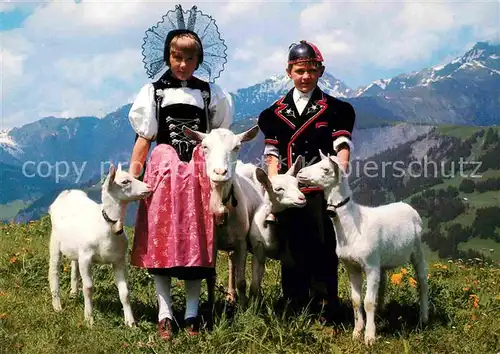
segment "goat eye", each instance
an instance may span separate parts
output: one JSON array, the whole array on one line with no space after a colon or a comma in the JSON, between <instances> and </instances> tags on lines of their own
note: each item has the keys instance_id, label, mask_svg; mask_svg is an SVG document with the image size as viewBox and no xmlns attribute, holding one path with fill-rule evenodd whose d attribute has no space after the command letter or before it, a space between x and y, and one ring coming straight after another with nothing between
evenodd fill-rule
<instances>
[{"instance_id":1,"label":"goat eye","mask_svg":"<svg viewBox=\"0 0 500 354\"><path fill-rule=\"evenodd\" d=\"M131 182L131 180L123 180L122 183L124 185L130 184Z\"/></svg>"},{"instance_id":2,"label":"goat eye","mask_svg":"<svg viewBox=\"0 0 500 354\"><path fill-rule=\"evenodd\" d=\"M323 167L322 170L324 173L329 173L330 169L329 171L329 168Z\"/></svg>"},{"instance_id":3,"label":"goat eye","mask_svg":"<svg viewBox=\"0 0 500 354\"><path fill-rule=\"evenodd\" d=\"M277 187L276 189L275 187L275 192L279 192L278 193L283 191L285 189L281 187Z\"/></svg>"},{"instance_id":4,"label":"goat eye","mask_svg":"<svg viewBox=\"0 0 500 354\"><path fill-rule=\"evenodd\" d=\"M235 146L233 149L233 151L239 151L240 150L240 146Z\"/></svg>"}]
</instances>

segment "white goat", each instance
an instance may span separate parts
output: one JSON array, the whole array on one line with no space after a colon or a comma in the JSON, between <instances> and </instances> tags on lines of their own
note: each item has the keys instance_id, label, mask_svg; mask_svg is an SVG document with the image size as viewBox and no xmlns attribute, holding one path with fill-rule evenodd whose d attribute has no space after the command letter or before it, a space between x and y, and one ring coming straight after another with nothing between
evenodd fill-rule
<instances>
[{"instance_id":1,"label":"white goat","mask_svg":"<svg viewBox=\"0 0 500 354\"><path fill-rule=\"evenodd\" d=\"M261 203L254 215L251 225L248 239L251 246L252 260L252 280L250 288L250 296L255 297L260 294L261 283L264 273L266 258L280 260L284 259L286 253L285 249L279 247L284 245L280 243L276 231L276 225L266 224L266 217L271 213L276 214L288 208L301 208L305 206L306 202L305 196L300 190L298 186L298 182L295 176L300 168L301 157L299 156L294 163L286 173L269 177L261 168L256 167L254 173L256 180L264 189L264 195Z\"/></svg>"},{"instance_id":2,"label":"white goat","mask_svg":"<svg viewBox=\"0 0 500 354\"><path fill-rule=\"evenodd\" d=\"M225 128L214 129L209 133L204 133L192 130L186 127L183 128L184 134L191 139L201 142L205 158L206 170L212 185L211 202L211 209L218 221L216 229L216 240L217 250L229 252L229 274L228 301L235 302L235 281L239 302L244 307L246 303L246 289L245 272L247 249L247 238L251 222L258 207L262 201L262 197L252 182L244 176L238 175L235 171L238 154L242 143L255 139L259 131L259 126L255 126L237 135ZM207 279L207 283L209 291L209 297L213 298L212 293L214 284L210 284L211 280ZM221 215L225 215L223 224L220 220Z\"/></svg>"},{"instance_id":3,"label":"white goat","mask_svg":"<svg viewBox=\"0 0 500 354\"><path fill-rule=\"evenodd\" d=\"M257 166L251 163L245 163L238 159L236 163L236 167L235 171L240 175L244 176L252 181L261 194L264 195L265 191L265 190L262 185L258 180L256 174L256 172Z\"/></svg>"},{"instance_id":4,"label":"white goat","mask_svg":"<svg viewBox=\"0 0 500 354\"><path fill-rule=\"evenodd\" d=\"M127 172L122 170L120 163L117 169L111 164L109 173L102 186L102 204L98 204L92 200L82 190L66 190L61 192L49 208L52 227L50 241L49 280L53 306L56 311L62 310L59 294L59 265L61 254L71 259L71 296L76 296L78 287L78 277L81 273L84 298L84 316L86 321L90 326L93 322L92 309L92 291L93 285L91 273L92 262L107 264L111 263L114 269L115 281L123 308L125 324L132 327L135 323L130 304L127 282L127 266L126 262L128 245L128 239L123 229L123 222L127 203L147 197L152 193L146 184L134 178Z\"/></svg>"},{"instance_id":5,"label":"white goat","mask_svg":"<svg viewBox=\"0 0 500 354\"><path fill-rule=\"evenodd\" d=\"M319 186L323 189L328 206L335 210L336 216L332 218L336 234L337 244L336 252L344 264L349 275L355 323L352 338L360 338L364 325L361 306L362 284L362 271L366 273L367 287L364 303L366 319L365 343L369 345L375 342L376 330L374 321L376 308L382 306L386 279L386 270L400 266L411 260L417 275L420 294L420 321L425 324L428 319L428 293L426 261L421 242L422 221L417 211L408 204L400 202L374 207L360 205L351 200L352 195L345 172L340 166L337 157L324 155L320 149L321 161L302 169L297 175L299 182L309 185Z\"/></svg>"}]
</instances>

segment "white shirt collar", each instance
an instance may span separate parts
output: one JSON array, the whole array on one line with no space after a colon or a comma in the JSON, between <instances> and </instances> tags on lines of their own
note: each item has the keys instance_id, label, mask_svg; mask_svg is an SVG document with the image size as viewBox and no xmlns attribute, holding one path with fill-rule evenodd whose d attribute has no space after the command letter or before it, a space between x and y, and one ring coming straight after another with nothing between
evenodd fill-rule
<instances>
[{"instance_id":1,"label":"white shirt collar","mask_svg":"<svg viewBox=\"0 0 500 354\"><path fill-rule=\"evenodd\" d=\"M294 88L293 95L294 102L298 102L300 98L301 99L306 99L308 102L311 97L314 90L315 89L310 90L309 92L305 93L300 92L298 89Z\"/></svg>"}]
</instances>

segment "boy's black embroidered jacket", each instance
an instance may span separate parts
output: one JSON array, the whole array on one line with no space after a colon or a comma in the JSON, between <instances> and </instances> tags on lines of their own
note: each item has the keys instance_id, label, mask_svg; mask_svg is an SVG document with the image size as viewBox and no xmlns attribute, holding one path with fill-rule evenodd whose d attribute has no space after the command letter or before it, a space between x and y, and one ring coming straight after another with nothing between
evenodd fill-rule
<instances>
[{"instance_id":1,"label":"boy's black embroidered jacket","mask_svg":"<svg viewBox=\"0 0 500 354\"><path fill-rule=\"evenodd\" d=\"M280 164L279 169L280 173L285 173L299 154L304 156L306 166L320 160L319 149L326 153L335 154L334 147L334 141L350 142L355 119L355 111L350 103L335 98L325 93L316 86L310 99L300 116L297 110L293 98L293 87L288 93L262 112L258 119L258 124L265 137L265 143L278 147Z\"/></svg>"}]
</instances>

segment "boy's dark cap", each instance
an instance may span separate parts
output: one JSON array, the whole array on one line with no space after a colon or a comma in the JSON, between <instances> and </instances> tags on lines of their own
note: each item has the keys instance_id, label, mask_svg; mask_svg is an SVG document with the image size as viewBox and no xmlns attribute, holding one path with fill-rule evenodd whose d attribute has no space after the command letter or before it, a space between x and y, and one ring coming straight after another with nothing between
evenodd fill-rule
<instances>
[{"instance_id":1,"label":"boy's dark cap","mask_svg":"<svg viewBox=\"0 0 500 354\"><path fill-rule=\"evenodd\" d=\"M304 62L314 61L319 62L323 62L323 58L321 53L317 47L313 44L302 39L299 44L294 43L289 47L288 62L289 65Z\"/></svg>"}]
</instances>

